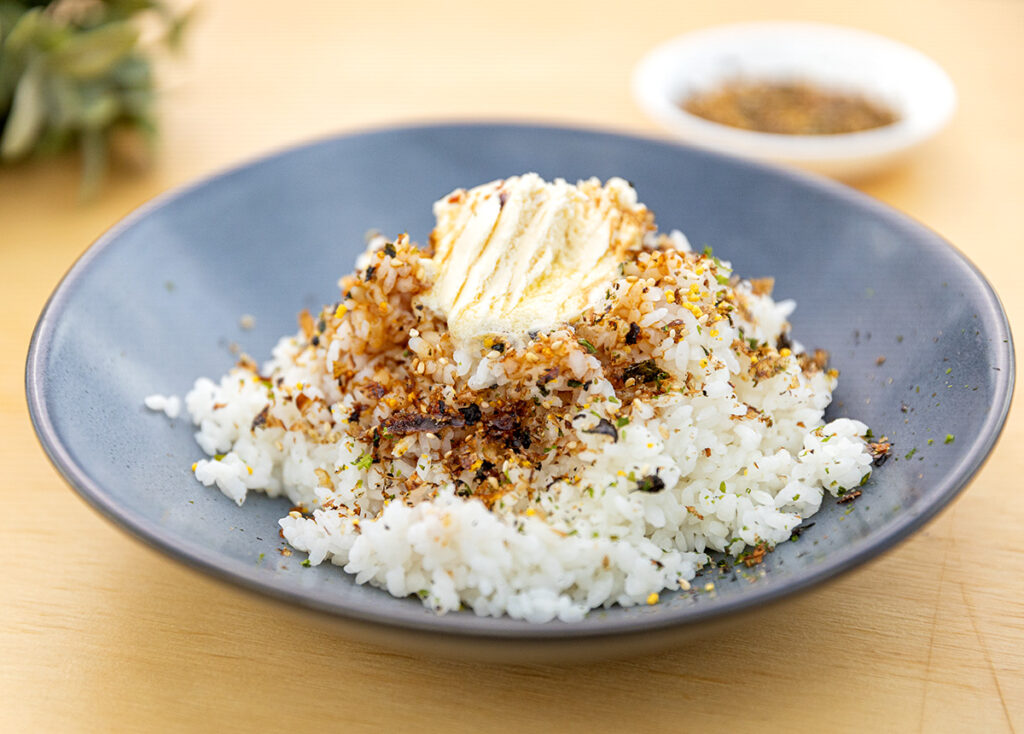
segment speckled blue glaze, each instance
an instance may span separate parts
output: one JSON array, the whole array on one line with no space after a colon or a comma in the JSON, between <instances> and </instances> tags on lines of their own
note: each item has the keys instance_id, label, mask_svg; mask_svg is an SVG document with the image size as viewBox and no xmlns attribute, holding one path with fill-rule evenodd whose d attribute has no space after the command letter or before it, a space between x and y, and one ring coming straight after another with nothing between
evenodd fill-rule
<instances>
[{"instance_id":1,"label":"speckled blue glaze","mask_svg":"<svg viewBox=\"0 0 1024 734\"><path fill-rule=\"evenodd\" d=\"M501 124L416 126L344 136L278 153L155 200L130 216L97 241L60 283L39 320L28 358L25 384L32 418L46 452L73 488L103 514L142 540L191 566L260 593L344 618L402 630L510 642L619 637L633 633L688 628L810 588L894 546L924 524L963 489L992 449L1006 417L1012 391L1014 357L1007 319L989 284L961 254L932 232L870 198L836 184L677 145L593 131ZM797 542L784 543L757 568L707 572L692 592L664 594L658 606L598 611L578 624L531 624L464 613L436 616L412 599L395 599L382 590L358 586L337 567L302 568L303 553L281 557L276 520L287 511L287 502L251 495L242 508L194 480L188 467L201 456L188 423L144 410L142 397L153 392L184 394L198 375L219 376L233 363L232 342L262 361L280 335L294 331L297 311L335 301L337 277L350 270L370 227L424 241L432 225L431 203L452 189L527 171L563 178L622 176L632 181L663 229L681 228L696 248L711 245L744 276L774 275L776 297L798 299L792 332L805 346L827 348L842 376L829 417L856 416L895 442L894 457L876 471L859 500L842 506L829 499ZM239 316L255 315L255 329L240 329Z\"/></svg>"}]
</instances>

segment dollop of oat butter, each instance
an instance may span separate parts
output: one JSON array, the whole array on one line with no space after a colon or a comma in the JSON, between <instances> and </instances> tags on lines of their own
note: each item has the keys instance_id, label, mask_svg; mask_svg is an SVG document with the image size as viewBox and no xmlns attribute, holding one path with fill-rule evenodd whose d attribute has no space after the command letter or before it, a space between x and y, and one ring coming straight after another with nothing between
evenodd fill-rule
<instances>
[{"instance_id":1,"label":"dollop of oat butter","mask_svg":"<svg viewBox=\"0 0 1024 734\"><path fill-rule=\"evenodd\" d=\"M458 189L433 205L437 224L431 235L432 256L423 263L433 283L422 302L444 314L453 338L465 341L494 335L517 341L532 331L542 331L576 319L615 275L617 267L629 251L641 247L645 235L654 228L652 213L639 202L632 186L621 178L610 178L603 186L596 177L573 185L560 178L548 183L533 172L467 189Z\"/></svg>"}]
</instances>

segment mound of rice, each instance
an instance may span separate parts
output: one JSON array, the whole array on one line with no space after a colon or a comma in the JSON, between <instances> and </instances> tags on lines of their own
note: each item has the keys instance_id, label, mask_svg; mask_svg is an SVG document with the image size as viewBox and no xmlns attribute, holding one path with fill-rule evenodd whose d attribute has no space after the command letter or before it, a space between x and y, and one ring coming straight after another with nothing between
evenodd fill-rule
<instances>
[{"instance_id":1,"label":"mound of rice","mask_svg":"<svg viewBox=\"0 0 1024 734\"><path fill-rule=\"evenodd\" d=\"M295 508L279 522L285 539L314 565L328 561L395 596L416 595L439 613L464 608L537 622L578 620L595 607L656 603L664 590L685 589L712 550L758 559L819 509L826 492L837 497L865 483L879 447L866 443L867 426L855 420L822 421L837 379L823 352L807 353L789 339L787 319L796 304L771 299L771 280L739 280L725 260L691 250L682 234L648 234L624 259L580 317L518 340L495 337L471 344L453 339L443 315L421 303L434 278L428 266L433 245L420 251L405 237L372 239L354 274L341 278L342 299L316 316L303 312L298 334L281 339L262 368L246 357L219 381L199 379L184 401L200 446L210 457L194 464L195 477L242 505L250 490L286 496Z\"/></svg>"}]
</instances>

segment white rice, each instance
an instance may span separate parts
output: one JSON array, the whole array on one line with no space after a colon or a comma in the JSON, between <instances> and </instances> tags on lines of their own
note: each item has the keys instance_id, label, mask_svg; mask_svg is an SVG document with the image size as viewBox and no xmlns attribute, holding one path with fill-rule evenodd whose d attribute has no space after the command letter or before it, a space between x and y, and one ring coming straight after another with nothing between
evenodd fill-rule
<instances>
[{"instance_id":1,"label":"white rice","mask_svg":"<svg viewBox=\"0 0 1024 734\"><path fill-rule=\"evenodd\" d=\"M180 414L182 405L181 400L178 396L166 396L159 394L153 394L148 396L144 399L144 403L147 408L151 410L163 412L172 420L177 418Z\"/></svg>"},{"instance_id":2,"label":"white rice","mask_svg":"<svg viewBox=\"0 0 1024 734\"><path fill-rule=\"evenodd\" d=\"M691 374L702 388L695 394L672 392L632 402L630 418L614 439L591 431L602 420L617 421L615 390L597 357L582 350L572 352L566 361L576 380L589 383L578 395L580 413L572 420L576 451L529 474L536 493L510 490L489 509L479 498L458 496L458 484L438 461L449 445L437 434L410 434L397 443L392 463L366 463L373 447L342 432L327 442L312 440L306 432L281 427L252 430L253 422L267 406L287 427L298 415L294 403L281 400L283 386L318 401L312 421L328 430L343 423L355 401L330 378L330 367L348 347L344 329L314 351L301 335L282 338L259 373L274 377L270 387L247 368L236 368L216 382L202 377L184 399L201 450L213 457L196 462L195 477L241 505L250 490L284 497L307 512L293 511L279 521L285 539L314 565L328 561L395 596L417 595L438 613L468 608L481 615L503 615L535 622L580 620L593 607L655 603L663 591L685 588L714 550L737 555L788 540L801 521L817 512L826 493L835 497L862 484L872 470L864 423L843 418L825 424L823 417L837 378L824 370L805 374L794 357L771 377L752 382L741 376L750 366L731 345L739 338L774 343L787 328L795 303L754 294L748 282L727 285L747 300L749 316L701 329L692 314L654 286L645 295L651 307L637 323L665 340L651 348L658 365L675 379ZM445 382L467 379L472 391L510 382L503 362L495 352L482 355L457 350L441 373ZM399 501L387 493L394 467L434 490L417 501ZM433 338L412 328L407 337L407 350L425 358ZM175 418L180 408L178 398L146 397L146 406ZM659 492L638 491L643 478L655 476L665 487ZM512 484L528 475L514 465L506 470ZM671 322L687 332L680 342L668 337ZM681 235L673 234L668 241L682 252L689 249Z\"/></svg>"}]
</instances>

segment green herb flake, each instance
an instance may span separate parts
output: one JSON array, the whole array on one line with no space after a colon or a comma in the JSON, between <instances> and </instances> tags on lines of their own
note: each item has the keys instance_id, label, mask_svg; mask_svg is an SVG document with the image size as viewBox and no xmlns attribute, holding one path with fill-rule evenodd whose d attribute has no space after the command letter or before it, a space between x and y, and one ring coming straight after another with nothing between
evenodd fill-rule
<instances>
[{"instance_id":1,"label":"green herb flake","mask_svg":"<svg viewBox=\"0 0 1024 734\"><path fill-rule=\"evenodd\" d=\"M952 434L947 434L944 440L944 444L949 444L954 442L955 438L956 437Z\"/></svg>"},{"instance_id":2,"label":"green herb flake","mask_svg":"<svg viewBox=\"0 0 1024 734\"><path fill-rule=\"evenodd\" d=\"M372 457L370 454L361 453L360 455L354 463L354 467L364 470L364 471L369 469L373 462Z\"/></svg>"},{"instance_id":3,"label":"green herb flake","mask_svg":"<svg viewBox=\"0 0 1024 734\"><path fill-rule=\"evenodd\" d=\"M301 563L302 566L307 568L311 567L311 563L309 559L308 558L304 560Z\"/></svg>"},{"instance_id":4,"label":"green herb flake","mask_svg":"<svg viewBox=\"0 0 1024 734\"><path fill-rule=\"evenodd\" d=\"M953 368L949 367L945 370L945 374L951 374Z\"/></svg>"},{"instance_id":5,"label":"green herb flake","mask_svg":"<svg viewBox=\"0 0 1024 734\"><path fill-rule=\"evenodd\" d=\"M581 345L591 354L596 354L597 350L589 341L583 338L580 338L576 341Z\"/></svg>"},{"instance_id":6,"label":"green herb flake","mask_svg":"<svg viewBox=\"0 0 1024 734\"><path fill-rule=\"evenodd\" d=\"M908 460L912 458L916 453L917 451L917 447L913 448L906 454L904 458Z\"/></svg>"},{"instance_id":7,"label":"green herb flake","mask_svg":"<svg viewBox=\"0 0 1024 734\"><path fill-rule=\"evenodd\" d=\"M619 416L621 417L616 418L615 424L617 428L622 428L630 423L630 418L623 416Z\"/></svg>"},{"instance_id":8,"label":"green herb flake","mask_svg":"<svg viewBox=\"0 0 1024 734\"><path fill-rule=\"evenodd\" d=\"M927 445L931 446L932 445L934 444L934 439L930 438L927 441Z\"/></svg>"}]
</instances>

